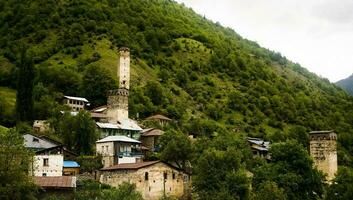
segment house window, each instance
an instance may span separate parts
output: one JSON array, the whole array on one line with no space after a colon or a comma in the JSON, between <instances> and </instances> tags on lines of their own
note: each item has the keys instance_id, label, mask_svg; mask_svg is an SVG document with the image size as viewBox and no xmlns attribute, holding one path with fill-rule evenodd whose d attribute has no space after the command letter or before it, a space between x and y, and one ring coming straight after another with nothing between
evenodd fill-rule
<instances>
[{"instance_id":1,"label":"house window","mask_svg":"<svg viewBox=\"0 0 353 200\"><path fill-rule=\"evenodd\" d=\"M49 166L49 159L48 158L44 158L43 161L43 166Z\"/></svg>"},{"instance_id":2,"label":"house window","mask_svg":"<svg viewBox=\"0 0 353 200\"><path fill-rule=\"evenodd\" d=\"M164 172L164 178L166 181L167 177L168 179L167 172Z\"/></svg>"},{"instance_id":3,"label":"house window","mask_svg":"<svg viewBox=\"0 0 353 200\"><path fill-rule=\"evenodd\" d=\"M145 181L147 181L149 177L149 173L147 172L145 172Z\"/></svg>"},{"instance_id":4,"label":"house window","mask_svg":"<svg viewBox=\"0 0 353 200\"><path fill-rule=\"evenodd\" d=\"M39 139L33 137L33 140L31 141L35 142L39 142ZM38 130L39 132L39 127ZM37 128L37 127L36 126L36 128Z\"/></svg>"},{"instance_id":5,"label":"house window","mask_svg":"<svg viewBox=\"0 0 353 200\"><path fill-rule=\"evenodd\" d=\"M109 151L108 150L108 146L106 146L106 150L107 154Z\"/></svg>"},{"instance_id":6,"label":"house window","mask_svg":"<svg viewBox=\"0 0 353 200\"><path fill-rule=\"evenodd\" d=\"M102 146L102 154L104 151L104 146Z\"/></svg>"},{"instance_id":7,"label":"house window","mask_svg":"<svg viewBox=\"0 0 353 200\"><path fill-rule=\"evenodd\" d=\"M172 174L172 179L174 180L176 176L174 172Z\"/></svg>"},{"instance_id":8,"label":"house window","mask_svg":"<svg viewBox=\"0 0 353 200\"><path fill-rule=\"evenodd\" d=\"M46 177L48 175L45 173L43 173L42 176Z\"/></svg>"}]
</instances>

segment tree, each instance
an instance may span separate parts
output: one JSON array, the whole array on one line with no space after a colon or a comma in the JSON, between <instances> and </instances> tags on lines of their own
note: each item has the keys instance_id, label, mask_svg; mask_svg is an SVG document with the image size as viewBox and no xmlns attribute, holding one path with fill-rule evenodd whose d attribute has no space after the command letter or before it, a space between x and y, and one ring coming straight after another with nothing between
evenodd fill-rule
<instances>
[{"instance_id":1,"label":"tree","mask_svg":"<svg viewBox=\"0 0 353 200\"><path fill-rule=\"evenodd\" d=\"M70 112L65 112L62 114L58 111L58 115L54 117L50 120L53 127L56 133L62 137L65 145L70 149L81 155L92 155L94 151L94 144L98 137L98 134L96 130L95 123L91 118L90 113L82 109L76 116L72 116Z\"/></svg>"},{"instance_id":2,"label":"tree","mask_svg":"<svg viewBox=\"0 0 353 200\"><path fill-rule=\"evenodd\" d=\"M344 167L339 168L339 169L335 179L333 180L332 184L328 187L326 200L349 200L353 199L353 172L352 168Z\"/></svg>"},{"instance_id":3,"label":"tree","mask_svg":"<svg viewBox=\"0 0 353 200\"><path fill-rule=\"evenodd\" d=\"M35 187L30 178L29 173L32 160L32 154L29 150L24 147L22 135L15 129L11 129L7 131L0 131L0 198L5 200L10 199L34 199L34 193Z\"/></svg>"},{"instance_id":4,"label":"tree","mask_svg":"<svg viewBox=\"0 0 353 200\"><path fill-rule=\"evenodd\" d=\"M321 196L322 198L324 186L324 178L323 174L313 167L313 162L305 148L295 140L288 140L290 141L272 144L270 149L271 159L271 163L262 166L256 169L253 181L254 188L259 189L266 181L275 182L280 189L284 189L289 200L300 199L306 200L309 199L316 199Z\"/></svg>"},{"instance_id":5,"label":"tree","mask_svg":"<svg viewBox=\"0 0 353 200\"><path fill-rule=\"evenodd\" d=\"M115 80L110 76L109 71L97 65L89 65L86 69L83 76L82 84L82 88L83 94L86 98L90 100L92 104L92 106L100 106L106 104L107 94L108 90L110 90L116 87L115 84Z\"/></svg>"},{"instance_id":6,"label":"tree","mask_svg":"<svg viewBox=\"0 0 353 200\"><path fill-rule=\"evenodd\" d=\"M18 68L19 68L18 75L17 86L16 107L17 121L19 122L23 121L24 122L29 122L32 120L33 114L33 97L32 95L33 91L34 71L34 66L32 58L29 56L27 50L22 50L20 57L20 59L17 64Z\"/></svg>"},{"instance_id":7,"label":"tree","mask_svg":"<svg viewBox=\"0 0 353 200\"><path fill-rule=\"evenodd\" d=\"M250 182L248 177L247 177L245 169L241 162L242 154L234 148L230 147L225 151L221 151L213 148L204 150L200 157L197 159L193 174L193 184L197 193L200 197L200 199L209 200L227 199L231 200L242 199L247 199L249 194Z\"/></svg>"},{"instance_id":8,"label":"tree","mask_svg":"<svg viewBox=\"0 0 353 200\"><path fill-rule=\"evenodd\" d=\"M161 158L163 161L175 163L177 164L179 168L185 169L186 167L186 162L190 160L192 156L192 148L190 139L184 134L180 132L171 130L170 131L166 131L162 136L160 140L161 150Z\"/></svg>"},{"instance_id":9,"label":"tree","mask_svg":"<svg viewBox=\"0 0 353 200\"><path fill-rule=\"evenodd\" d=\"M286 200L287 198L284 189L278 188L277 184L274 182L266 181L268 182L264 182L259 188L259 192L258 190L255 194L255 198L253 199L262 200Z\"/></svg>"}]
</instances>

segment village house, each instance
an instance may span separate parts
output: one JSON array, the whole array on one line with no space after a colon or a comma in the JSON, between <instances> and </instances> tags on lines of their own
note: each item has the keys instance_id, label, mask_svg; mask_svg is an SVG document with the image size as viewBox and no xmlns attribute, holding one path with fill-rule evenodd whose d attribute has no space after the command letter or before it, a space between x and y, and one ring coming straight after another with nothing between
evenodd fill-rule
<instances>
[{"instance_id":1,"label":"village house","mask_svg":"<svg viewBox=\"0 0 353 200\"><path fill-rule=\"evenodd\" d=\"M63 103L71 108L72 111L77 112L81 110L81 109L85 109L86 106L89 106L89 102L86 98L78 97L68 96L64 96L64 98Z\"/></svg>"},{"instance_id":2,"label":"village house","mask_svg":"<svg viewBox=\"0 0 353 200\"><path fill-rule=\"evenodd\" d=\"M171 120L171 119L163 115L159 114L155 115L154 115L146 118L145 120L149 121L153 121L157 122L161 125L164 126L173 120Z\"/></svg>"},{"instance_id":3,"label":"village house","mask_svg":"<svg viewBox=\"0 0 353 200\"><path fill-rule=\"evenodd\" d=\"M190 188L190 176L179 169L171 165L158 161L152 161L148 162L144 162L125 164L120 164L105 168L100 170L100 182L111 186L116 187L125 182L131 183L136 185L136 189L140 192L145 200L157 200L164 196L164 195L173 197L178 198L188 195Z\"/></svg>"},{"instance_id":4,"label":"village house","mask_svg":"<svg viewBox=\"0 0 353 200\"><path fill-rule=\"evenodd\" d=\"M259 138L254 138L248 137L248 139L247 139L252 151L253 155L255 156L259 156L264 158L269 159L270 157L268 153L270 145L270 142L264 140Z\"/></svg>"},{"instance_id":5,"label":"village house","mask_svg":"<svg viewBox=\"0 0 353 200\"><path fill-rule=\"evenodd\" d=\"M96 125L100 132L100 138L105 138L103 137L118 135L122 135L136 139L139 139L141 135L141 131L143 130L137 123L137 122L131 119L127 119L114 123L108 123L96 122Z\"/></svg>"},{"instance_id":6,"label":"village house","mask_svg":"<svg viewBox=\"0 0 353 200\"><path fill-rule=\"evenodd\" d=\"M143 146L148 148L149 150L154 152L155 151L159 151L160 147L159 144L159 140L160 138L164 133L165 132L159 129L150 128L142 131L141 136L141 141Z\"/></svg>"},{"instance_id":7,"label":"village house","mask_svg":"<svg viewBox=\"0 0 353 200\"><path fill-rule=\"evenodd\" d=\"M41 136L41 137L30 134L23 135L24 139L24 146L29 149L35 153L32 164L30 174L33 176L62 176L63 174L64 160L73 158L77 155L70 151L69 151L60 143L48 138L45 136Z\"/></svg>"},{"instance_id":8,"label":"village house","mask_svg":"<svg viewBox=\"0 0 353 200\"><path fill-rule=\"evenodd\" d=\"M66 176L77 176L80 172L80 166L77 162L73 161L64 161L63 164L63 175Z\"/></svg>"},{"instance_id":9,"label":"village house","mask_svg":"<svg viewBox=\"0 0 353 200\"><path fill-rule=\"evenodd\" d=\"M118 135L114 136L109 136L96 142L96 153L102 155L102 163L104 167L109 167L117 164L128 163L132 163L141 162L143 155L141 149L141 142L126 136Z\"/></svg>"},{"instance_id":10,"label":"village house","mask_svg":"<svg viewBox=\"0 0 353 200\"><path fill-rule=\"evenodd\" d=\"M37 151L35 153L32 166L32 175L35 176L62 176L63 174L63 161L64 163L63 148L60 146L56 146L54 147L53 147Z\"/></svg>"}]
</instances>

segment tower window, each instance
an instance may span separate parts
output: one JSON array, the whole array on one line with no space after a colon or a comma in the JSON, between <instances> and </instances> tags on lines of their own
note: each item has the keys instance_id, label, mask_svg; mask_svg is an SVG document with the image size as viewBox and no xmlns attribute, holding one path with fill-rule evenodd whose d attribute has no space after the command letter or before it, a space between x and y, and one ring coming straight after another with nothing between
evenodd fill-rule
<instances>
[{"instance_id":1,"label":"tower window","mask_svg":"<svg viewBox=\"0 0 353 200\"><path fill-rule=\"evenodd\" d=\"M166 181L167 177L168 179L167 172L164 172L164 178Z\"/></svg>"}]
</instances>

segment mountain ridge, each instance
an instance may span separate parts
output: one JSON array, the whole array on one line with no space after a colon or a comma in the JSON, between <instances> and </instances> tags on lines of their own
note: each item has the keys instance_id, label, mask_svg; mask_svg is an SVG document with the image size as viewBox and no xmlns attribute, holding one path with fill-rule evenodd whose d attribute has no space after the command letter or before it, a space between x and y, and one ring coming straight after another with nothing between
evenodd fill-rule
<instances>
[{"instance_id":1,"label":"mountain ridge","mask_svg":"<svg viewBox=\"0 0 353 200\"><path fill-rule=\"evenodd\" d=\"M346 78L336 82L335 84L339 86L349 93L351 95L353 95L353 74L351 75L350 76Z\"/></svg>"},{"instance_id":2,"label":"mountain ridge","mask_svg":"<svg viewBox=\"0 0 353 200\"><path fill-rule=\"evenodd\" d=\"M353 110L352 98L341 89L297 64L288 60L280 54L261 47L256 43L243 38L234 31L204 18L188 8L173 1L164 0L142 1L96 1L92 0L62 1L47 0L25 1L21 5L14 0L0 3L3 9L0 13L0 86L14 88L16 84L16 60L19 43L28 45L36 66L35 88L36 118L44 119L50 116L50 112L43 110L53 104L62 95L86 96L96 107L106 102L105 89L113 89L117 85L116 68L118 60L118 47L127 46L131 49L132 59L132 82L129 101L131 118L142 118L155 113L162 113L178 121L178 128L187 133L208 136L225 132L245 133L251 136L275 140L278 134L287 135L289 129L295 126L303 126L307 131L312 130L334 129L349 139L353 128L353 114L346 110ZM108 85L99 95L99 102L83 83L90 68L95 68L106 72L108 78L114 80L116 85ZM344 152L353 155L353 148L342 142ZM348 155L340 163L352 163L352 158Z\"/></svg>"}]
</instances>

